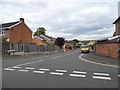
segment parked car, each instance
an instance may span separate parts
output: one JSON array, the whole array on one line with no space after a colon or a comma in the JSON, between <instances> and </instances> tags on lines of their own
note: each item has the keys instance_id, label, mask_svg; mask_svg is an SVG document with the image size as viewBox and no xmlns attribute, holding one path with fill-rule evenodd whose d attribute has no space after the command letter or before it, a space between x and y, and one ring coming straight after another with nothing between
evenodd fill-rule
<instances>
[{"instance_id":1,"label":"parked car","mask_svg":"<svg viewBox=\"0 0 120 90\"><path fill-rule=\"evenodd\" d=\"M90 51L90 50L89 46L85 45L87 46L82 46L81 49L81 53L89 53Z\"/></svg>"}]
</instances>

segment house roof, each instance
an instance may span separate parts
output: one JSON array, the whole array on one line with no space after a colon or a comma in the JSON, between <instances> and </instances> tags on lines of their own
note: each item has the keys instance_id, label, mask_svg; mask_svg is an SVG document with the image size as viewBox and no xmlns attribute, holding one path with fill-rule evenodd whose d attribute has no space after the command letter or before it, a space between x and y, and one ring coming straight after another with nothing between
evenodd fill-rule
<instances>
[{"instance_id":1,"label":"house roof","mask_svg":"<svg viewBox=\"0 0 120 90\"><path fill-rule=\"evenodd\" d=\"M46 36L42 34L41 33L40 37L45 39L52 40Z\"/></svg>"},{"instance_id":2,"label":"house roof","mask_svg":"<svg viewBox=\"0 0 120 90\"><path fill-rule=\"evenodd\" d=\"M120 37L120 35L116 35L118 36L107 37L103 39L99 39L98 41L104 41L108 40L119 39Z\"/></svg>"},{"instance_id":3,"label":"house roof","mask_svg":"<svg viewBox=\"0 0 120 90\"><path fill-rule=\"evenodd\" d=\"M116 36L115 36L108 38L108 40L119 39L120 37L120 35Z\"/></svg>"},{"instance_id":4,"label":"house roof","mask_svg":"<svg viewBox=\"0 0 120 90\"><path fill-rule=\"evenodd\" d=\"M16 21L16 22L4 23L0 25L2 28L3 29L8 29L15 25L19 24L20 22L21 21Z\"/></svg>"},{"instance_id":5,"label":"house roof","mask_svg":"<svg viewBox=\"0 0 120 90\"><path fill-rule=\"evenodd\" d=\"M119 21L120 21L120 18L119 16L117 20L112 23L115 24Z\"/></svg>"},{"instance_id":6,"label":"house roof","mask_svg":"<svg viewBox=\"0 0 120 90\"><path fill-rule=\"evenodd\" d=\"M50 39L54 39L53 38L47 35L43 35Z\"/></svg>"},{"instance_id":7,"label":"house roof","mask_svg":"<svg viewBox=\"0 0 120 90\"><path fill-rule=\"evenodd\" d=\"M3 28L12 26L13 25L19 23L19 21L17 21L15 22L6 23L2 24L2 26Z\"/></svg>"},{"instance_id":8,"label":"house roof","mask_svg":"<svg viewBox=\"0 0 120 90\"><path fill-rule=\"evenodd\" d=\"M46 40L42 38L43 37L33 36L42 40Z\"/></svg>"},{"instance_id":9,"label":"house roof","mask_svg":"<svg viewBox=\"0 0 120 90\"><path fill-rule=\"evenodd\" d=\"M27 27L28 27L28 28L32 33L32 30L30 29L24 21L24 18L20 18L20 21L13 22L0 24L0 28L2 28L2 30L8 30L13 27L23 22L26 26Z\"/></svg>"},{"instance_id":10,"label":"house roof","mask_svg":"<svg viewBox=\"0 0 120 90\"><path fill-rule=\"evenodd\" d=\"M103 38L96 40L99 41L103 41L108 40L109 37L105 37L107 38Z\"/></svg>"}]
</instances>

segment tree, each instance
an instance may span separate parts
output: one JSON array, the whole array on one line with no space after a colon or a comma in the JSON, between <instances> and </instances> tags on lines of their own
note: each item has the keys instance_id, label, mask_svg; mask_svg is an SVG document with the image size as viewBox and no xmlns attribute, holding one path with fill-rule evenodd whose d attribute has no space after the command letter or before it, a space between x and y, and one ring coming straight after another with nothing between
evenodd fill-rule
<instances>
[{"instance_id":1,"label":"tree","mask_svg":"<svg viewBox=\"0 0 120 90\"><path fill-rule=\"evenodd\" d=\"M46 29L43 27L39 27L35 33L34 32L33 36L38 36L42 34L45 35L45 33Z\"/></svg>"},{"instance_id":2,"label":"tree","mask_svg":"<svg viewBox=\"0 0 120 90\"><path fill-rule=\"evenodd\" d=\"M75 43L79 43L79 40L75 39L71 40Z\"/></svg>"},{"instance_id":3,"label":"tree","mask_svg":"<svg viewBox=\"0 0 120 90\"><path fill-rule=\"evenodd\" d=\"M61 37L58 37L56 40L55 44L60 47L62 48L62 47L65 43L65 39Z\"/></svg>"}]
</instances>

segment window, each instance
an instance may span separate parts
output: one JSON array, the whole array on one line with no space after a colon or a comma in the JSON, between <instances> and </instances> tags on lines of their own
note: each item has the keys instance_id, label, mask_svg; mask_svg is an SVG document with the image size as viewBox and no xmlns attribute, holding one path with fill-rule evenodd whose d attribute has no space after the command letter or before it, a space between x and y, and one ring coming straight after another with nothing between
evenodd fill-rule
<instances>
[{"instance_id":1,"label":"window","mask_svg":"<svg viewBox=\"0 0 120 90\"><path fill-rule=\"evenodd\" d=\"M0 30L0 35L5 35L5 33L6 35L5 30Z\"/></svg>"}]
</instances>

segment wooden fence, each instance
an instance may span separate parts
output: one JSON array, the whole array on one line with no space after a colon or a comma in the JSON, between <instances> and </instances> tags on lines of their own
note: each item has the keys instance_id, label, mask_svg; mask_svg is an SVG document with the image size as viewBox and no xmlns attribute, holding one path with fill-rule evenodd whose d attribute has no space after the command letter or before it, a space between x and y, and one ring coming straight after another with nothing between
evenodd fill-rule
<instances>
[{"instance_id":1,"label":"wooden fence","mask_svg":"<svg viewBox=\"0 0 120 90\"><path fill-rule=\"evenodd\" d=\"M59 51L62 49L58 46L44 46L33 44L15 44L3 43L2 46L2 54L4 55L9 54L8 51L9 50L15 50L15 52L50 52L55 51Z\"/></svg>"}]
</instances>

